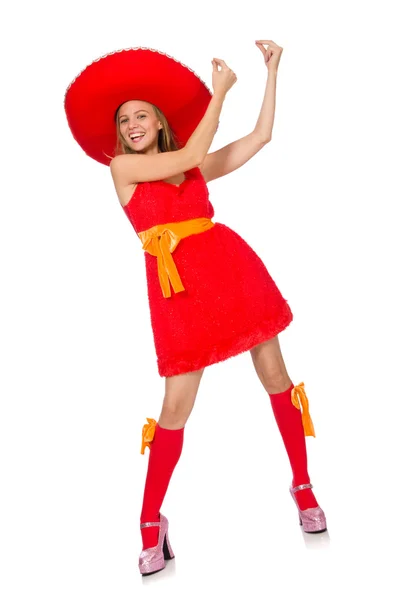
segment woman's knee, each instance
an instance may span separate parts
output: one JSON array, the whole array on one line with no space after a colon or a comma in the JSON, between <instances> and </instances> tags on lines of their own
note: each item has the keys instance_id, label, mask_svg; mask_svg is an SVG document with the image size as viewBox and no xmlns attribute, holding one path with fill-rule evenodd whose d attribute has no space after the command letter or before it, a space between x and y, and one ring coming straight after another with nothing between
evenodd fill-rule
<instances>
[{"instance_id":1,"label":"woman's knee","mask_svg":"<svg viewBox=\"0 0 397 600\"><path fill-rule=\"evenodd\" d=\"M281 351L278 336L251 349L251 357L257 374L262 384L269 393L277 393L283 391L288 388L291 383Z\"/></svg>"},{"instance_id":2,"label":"woman's knee","mask_svg":"<svg viewBox=\"0 0 397 600\"><path fill-rule=\"evenodd\" d=\"M197 394L199 386L204 371L204 367L203 369L171 377L166 377L166 386L162 409L159 421L159 425L166 428L173 429L184 427L192 411Z\"/></svg>"}]
</instances>

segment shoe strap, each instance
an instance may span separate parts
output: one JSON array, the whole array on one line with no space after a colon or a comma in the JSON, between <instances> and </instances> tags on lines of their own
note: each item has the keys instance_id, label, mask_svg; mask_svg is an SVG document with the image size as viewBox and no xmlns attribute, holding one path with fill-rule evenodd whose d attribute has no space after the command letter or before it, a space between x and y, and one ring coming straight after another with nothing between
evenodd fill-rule
<instances>
[{"instance_id":1,"label":"shoe strap","mask_svg":"<svg viewBox=\"0 0 397 600\"><path fill-rule=\"evenodd\" d=\"M160 526L160 522L148 522L140 524L140 527L141 529L147 527L156 526Z\"/></svg>"},{"instance_id":2,"label":"shoe strap","mask_svg":"<svg viewBox=\"0 0 397 600\"><path fill-rule=\"evenodd\" d=\"M300 490L306 489L310 489L313 488L313 485L310 483L306 484L304 484L297 486L294 488L292 488L292 492L294 493Z\"/></svg>"}]
</instances>

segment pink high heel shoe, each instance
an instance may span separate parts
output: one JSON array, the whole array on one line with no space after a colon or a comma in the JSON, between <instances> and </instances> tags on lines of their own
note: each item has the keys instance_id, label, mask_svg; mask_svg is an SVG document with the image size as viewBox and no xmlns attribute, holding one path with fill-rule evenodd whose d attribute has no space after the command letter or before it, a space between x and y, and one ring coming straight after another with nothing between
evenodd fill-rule
<instances>
[{"instance_id":1,"label":"pink high heel shoe","mask_svg":"<svg viewBox=\"0 0 397 600\"><path fill-rule=\"evenodd\" d=\"M159 525L159 534L157 546L143 549L139 557L139 567L141 575L148 575L159 571L165 568L165 561L174 558L174 554L171 547L168 536L168 521L166 517L160 513L160 522L148 522L140 524L140 528Z\"/></svg>"},{"instance_id":2,"label":"pink high heel shoe","mask_svg":"<svg viewBox=\"0 0 397 600\"><path fill-rule=\"evenodd\" d=\"M300 490L308 488L310 489L314 486L310 483L300 485L293 488L289 488L292 496L298 509L299 515L300 525L303 525L303 530L308 533L319 533L324 531L327 529L326 518L324 513L320 506L309 508L301 511L295 497L294 493Z\"/></svg>"}]
</instances>

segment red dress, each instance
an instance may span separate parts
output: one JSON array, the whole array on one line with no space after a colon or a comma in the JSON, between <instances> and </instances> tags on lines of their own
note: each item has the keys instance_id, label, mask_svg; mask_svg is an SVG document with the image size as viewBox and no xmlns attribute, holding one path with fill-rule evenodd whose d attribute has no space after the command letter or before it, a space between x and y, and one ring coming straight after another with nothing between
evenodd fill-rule
<instances>
[{"instance_id":1,"label":"red dress","mask_svg":"<svg viewBox=\"0 0 397 600\"><path fill-rule=\"evenodd\" d=\"M159 375L167 377L193 371L224 360L241 353L275 336L289 325L293 318L291 310L259 256L234 230L219 222L210 229L181 239L172 256L185 290L175 293L171 285L171 297L167 298L163 296L158 274L157 257L143 250L145 260L149 306ZM159 224L181 221L203 217L212 218L214 213L206 183L198 166L185 173L185 180L178 186L162 181L143 182L138 184L130 201L123 208L134 229L138 233Z\"/></svg>"}]
</instances>

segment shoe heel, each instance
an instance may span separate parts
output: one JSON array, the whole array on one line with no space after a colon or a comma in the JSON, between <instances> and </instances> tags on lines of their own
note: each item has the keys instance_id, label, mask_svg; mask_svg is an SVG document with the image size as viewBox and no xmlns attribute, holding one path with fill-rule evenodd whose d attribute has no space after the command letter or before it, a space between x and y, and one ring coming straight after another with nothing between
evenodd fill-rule
<instances>
[{"instance_id":1,"label":"shoe heel","mask_svg":"<svg viewBox=\"0 0 397 600\"><path fill-rule=\"evenodd\" d=\"M160 526L157 546L142 550L140 554L138 563L141 574L145 576L155 573L165 568L165 561L175 557L170 544L168 536L168 521L165 516L160 513L159 517L161 521L157 522L149 522L141 523L141 530L143 527L156 526Z\"/></svg>"},{"instance_id":2,"label":"shoe heel","mask_svg":"<svg viewBox=\"0 0 397 600\"><path fill-rule=\"evenodd\" d=\"M311 488L313 487L311 483L308 484L304 484L294 487L295 488L290 487L290 493L297 507L299 516L299 525L303 526L303 531L307 533L320 533L327 530L326 516L320 506L303 510L299 510L299 506L294 494L301 489Z\"/></svg>"},{"instance_id":3,"label":"shoe heel","mask_svg":"<svg viewBox=\"0 0 397 600\"><path fill-rule=\"evenodd\" d=\"M168 532L165 535L163 545L163 551L164 559L167 560L173 559L175 555L174 554L171 546L169 541Z\"/></svg>"}]
</instances>

